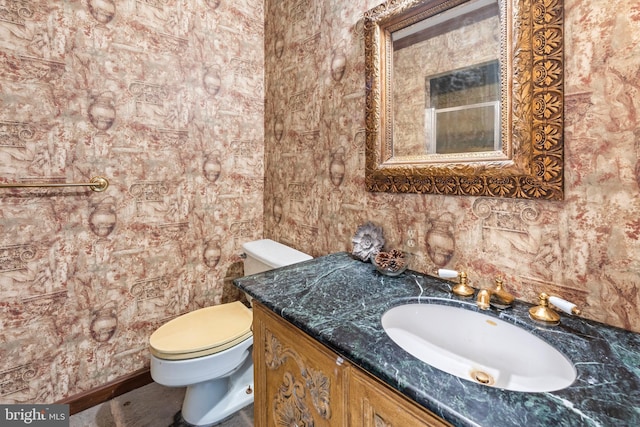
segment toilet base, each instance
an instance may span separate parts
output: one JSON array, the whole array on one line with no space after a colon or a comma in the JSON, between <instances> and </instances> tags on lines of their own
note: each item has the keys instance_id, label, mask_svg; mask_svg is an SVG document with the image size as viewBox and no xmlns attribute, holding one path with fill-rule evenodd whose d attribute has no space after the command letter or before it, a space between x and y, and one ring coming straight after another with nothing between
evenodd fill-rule
<instances>
[{"instance_id":1,"label":"toilet base","mask_svg":"<svg viewBox=\"0 0 640 427\"><path fill-rule=\"evenodd\" d=\"M195 426L209 426L217 423L232 415L247 406L253 403L254 397L253 392L254 388L253 367L252 357L248 357L236 372L229 376L188 386L186 392L182 408L182 417L186 422Z\"/></svg>"}]
</instances>

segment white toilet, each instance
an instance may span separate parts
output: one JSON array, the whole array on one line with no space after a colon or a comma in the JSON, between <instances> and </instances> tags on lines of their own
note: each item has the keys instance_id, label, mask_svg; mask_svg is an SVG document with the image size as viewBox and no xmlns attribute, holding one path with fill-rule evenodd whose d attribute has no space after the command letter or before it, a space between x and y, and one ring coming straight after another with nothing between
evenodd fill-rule
<instances>
[{"instance_id":1,"label":"white toilet","mask_svg":"<svg viewBox=\"0 0 640 427\"><path fill-rule=\"evenodd\" d=\"M253 337L251 331L252 311L240 302L234 302L200 309L180 316L164 324L151 335L149 342L151 357L150 369L153 380L162 385L172 387L187 387L182 409L182 416L186 422L198 426L216 424L253 402L253 363L251 355ZM312 257L297 250L268 239L244 243L244 273L249 275L311 259Z\"/></svg>"}]
</instances>

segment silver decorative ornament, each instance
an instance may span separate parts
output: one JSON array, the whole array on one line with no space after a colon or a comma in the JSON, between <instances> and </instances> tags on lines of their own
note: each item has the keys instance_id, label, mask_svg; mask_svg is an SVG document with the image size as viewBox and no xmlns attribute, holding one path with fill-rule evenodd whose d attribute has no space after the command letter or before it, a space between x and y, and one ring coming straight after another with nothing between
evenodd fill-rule
<instances>
[{"instance_id":1,"label":"silver decorative ornament","mask_svg":"<svg viewBox=\"0 0 640 427\"><path fill-rule=\"evenodd\" d=\"M365 262L370 261L371 258L381 251L385 243L382 228L370 222L368 222L360 226L359 226L352 240L353 246L352 255L357 258Z\"/></svg>"}]
</instances>

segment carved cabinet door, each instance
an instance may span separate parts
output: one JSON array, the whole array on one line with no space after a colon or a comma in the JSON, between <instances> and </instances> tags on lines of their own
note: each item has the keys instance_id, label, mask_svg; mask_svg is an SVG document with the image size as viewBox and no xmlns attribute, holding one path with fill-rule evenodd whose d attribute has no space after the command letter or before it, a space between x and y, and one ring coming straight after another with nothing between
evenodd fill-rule
<instances>
[{"instance_id":1,"label":"carved cabinet door","mask_svg":"<svg viewBox=\"0 0 640 427\"><path fill-rule=\"evenodd\" d=\"M350 394L350 427L442 427L451 425L430 412L410 401L379 381L356 369L352 369L349 388Z\"/></svg>"},{"instance_id":2,"label":"carved cabinet door","mask_svg":"<svg viewBox=\"0 0 640 427\"><path fill-rule=\"evenodd\" d=\"M293 326L254 301L253 311L255 382L254 422L256 427L273 427L296 426L300 427L347 426L348 422L345 409L349 364Z\"/></svg>"}]
</instances>

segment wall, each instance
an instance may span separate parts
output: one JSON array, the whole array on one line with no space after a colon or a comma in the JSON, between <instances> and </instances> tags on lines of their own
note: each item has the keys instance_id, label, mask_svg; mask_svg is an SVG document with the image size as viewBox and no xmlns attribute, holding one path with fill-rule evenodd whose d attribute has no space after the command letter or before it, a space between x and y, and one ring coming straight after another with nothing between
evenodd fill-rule
<instances>
[{"instance_id":1,"label":"wall","mask_svg":"<svg viewBox=\"0 0 640 427\"><path fill-rule=\"evenodd\" d=\"M476 286L490 286L497 275L505 276L505 286L524 300L534 302L539 291L548 291L575 301L589 318L640 332L640 221L637 216L640 208L640 129L637 112L640 104L640 10L636 0L605 1L565 0L565 144L566 200L558 202L425 195L368 193L364 189L364 112L365 94L362 14L381 1L346 2L335 0L266 0L265 5L265 164L265 234L314 255L352 249L351 239L359 225L370 220L383 226L388 247L401 247L416 254L413 269L431 273L438 267L464 269Z\"/></svg>"},{"instance_id":2,"label":"wall","mask_svg":"<svg viewBox=\"0 0 640 427\"><path fill-rule=\"evenodd\" d=\"M0 190L0 403L51 402L85 391L148 365L147 336L161 324L178 314L237 297L230 280L242 273L239 255L242 242L263 237L263 6L260 0L71 0L67 1L7 0L0 5L0 180L7 182L85 182L97 174L107 177L112 184L103 194L77 188Z\"/></svg>"}]
</instances>

